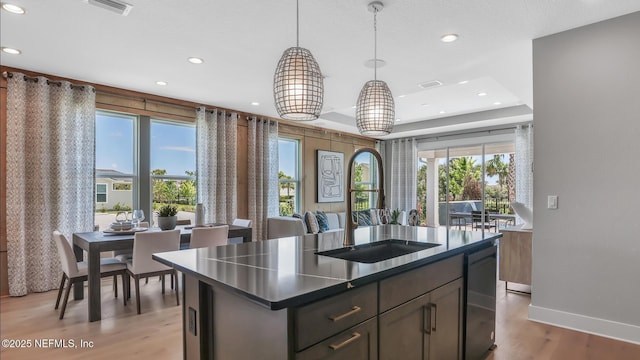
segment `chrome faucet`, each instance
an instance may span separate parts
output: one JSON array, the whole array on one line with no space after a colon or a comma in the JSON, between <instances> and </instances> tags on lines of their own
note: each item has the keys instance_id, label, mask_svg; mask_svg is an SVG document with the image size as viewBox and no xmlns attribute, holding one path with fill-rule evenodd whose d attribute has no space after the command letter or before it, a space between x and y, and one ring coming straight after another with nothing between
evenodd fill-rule
<instances>
[{"instance_id":1,"label":"chrome faucet","mask_svg":"<svg viewBox=\"0 0 640 360\"><path fill-rule=\"evenodd\" d=\"M376 150L371 148L363 148L356 151L351 157L349 161L347 175L347 182L348 188L346 202L345 230L344 231L345 235L343 245L345 247L355 245L354 236L354 231L358 224L353 221L352 206L352 194L357 191L360 192L378 192L377 207L379 209L384 209L384 182L382 158ZM377 159L379 189L361 190L356 190L352 185L352 172L355 159L360 153L370 152Z\"/></svg>"}]
</instances>

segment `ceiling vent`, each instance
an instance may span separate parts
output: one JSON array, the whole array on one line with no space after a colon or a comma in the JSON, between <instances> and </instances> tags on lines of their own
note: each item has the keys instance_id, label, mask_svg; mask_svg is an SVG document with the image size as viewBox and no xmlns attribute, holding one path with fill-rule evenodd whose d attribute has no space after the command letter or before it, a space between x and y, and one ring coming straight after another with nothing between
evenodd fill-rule
<instances>
[{"instance_id":1,"label":"ceiling vent","mask_svg":"<svg viewBox=\"0 0 640 360\"><path fill-rule=\"evenodd\" d=\"M419 87L423 89L427 89L435 87L440 86L443 84L441 81L436 80L432 80L432 81L425 82L418 84L418 88Z\"/></svg>"},{"instance_id":2,"label":"ceiling vent","mask_svg":"<svg viewBox=\"0 0 640 360\"><path fill-rule=\"evenodd\" d=\"M111 11L119 14L123 16L127 16L134 6L121 1L111 0L88 0L88 3Z\"/></svg>"}]
</instances>

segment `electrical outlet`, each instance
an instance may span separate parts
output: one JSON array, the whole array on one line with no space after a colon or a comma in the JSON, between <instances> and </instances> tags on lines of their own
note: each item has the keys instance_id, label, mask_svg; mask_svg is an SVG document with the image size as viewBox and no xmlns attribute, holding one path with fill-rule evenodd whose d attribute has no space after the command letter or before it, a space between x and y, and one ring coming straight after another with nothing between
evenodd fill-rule
<instances>
[{"instance_id":1,"label":"electrical outlet","mask_svg":"<svg viewBox=\"0 0 640 360\"><path fill-rule=\"evenodd\" d=\"M548 203L547 205L548 209L557 209L558 207L558 196L554 195L549 195L548 198Z\"/></svg>"},{"instance_id":2,"label":"electrical outlet","mask_svg":"<svg viewBox=\"0 0 640 360\"><path fill-rule=\"evenodd\" d=\"M189 307L188 312L188 331L194 335L195 336L197 336L197 325L196 314L196 310L191 307Z\"/></svg>"}]
</instances>

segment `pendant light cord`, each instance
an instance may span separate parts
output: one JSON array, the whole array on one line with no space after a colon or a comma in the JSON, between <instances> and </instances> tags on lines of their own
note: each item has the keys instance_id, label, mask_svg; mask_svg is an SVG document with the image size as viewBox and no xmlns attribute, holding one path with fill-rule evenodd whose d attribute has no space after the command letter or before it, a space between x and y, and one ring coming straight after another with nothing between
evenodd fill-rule
<instances>
[{"instance_id":1,"label":"pendant light cord","mask_svg":"<svg viewBox=\"0 0 640 360\"><path fill-rule=\"evenodd\" d=\"M296 0L296 47L299 47L299 0Z\"/></svg>"},{"instance_id":2,"label":"pendant light cord","mask_svg":"<svg viewBox=\"0 0 640 360\"><path fill-rule=\"evenodd\" d=\"M375 7L373 12L374 14L374 80L377 80L377 12L379 11Z\"/></svg>"}]
</instances>

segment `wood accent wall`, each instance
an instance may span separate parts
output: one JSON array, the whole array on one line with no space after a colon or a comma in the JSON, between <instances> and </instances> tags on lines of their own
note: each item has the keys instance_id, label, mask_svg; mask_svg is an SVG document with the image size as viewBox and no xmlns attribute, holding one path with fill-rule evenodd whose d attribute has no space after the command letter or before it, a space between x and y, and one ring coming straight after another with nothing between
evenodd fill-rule
<instances>
[{"instance_id":1,"label":"wood accent wall","mask_svg":"<svg viewBox=\"0 0 640 360\"><path fill-rule=\"evenodd\" d=\"M348 161L353 153L357 150L364 147L375 147L375 140L347 134L333 132L328 130L312 128L303 128L298 126L287 124L279 124L279 136L286 137L300 140L302 164L301 185L301 207L300 212L321 210L328 212L342 212L346 211L345 202L333 203L317 203L317 163L316 154L317 150L323 150L340 152L344 154L344 169L343 173L346 174L347 170Z\"/></svg>"},{"instance_id":2,"label":"wood accent wall","mask_svg":"<svg viewBox=\"0 0 640 360\"><path fill-rule=\"evenodd\" d=\"M316 202L316 149L338 151L345 153L345 164L354 151L362 147L373 147L376 140L363 136L327 130L303 123L288 121L239 111L208 104L203 104L138 92L20 69L0 66L0 71L3 75L0 79L0 248L0 296L8 295L6 211L6 119L7 82L4 73L20 72L28 76L43 76L55 81L68 81L77 85L89 85L96 89L96 107L100 109L149 116L154 118L183 121L191 123L195 122L196 109L200 107L212 108L238 113L237 140L238 147L237 164L237 184L238 218L248 218L248 183L247 179L248 165L248 130L247 117L255 116L279 121L279 133L283 136L296 138L301 141L301 146L303 166L301 210L345 211L345 203L326 203L320 204Z\"/></svg>"}]
</instances>

